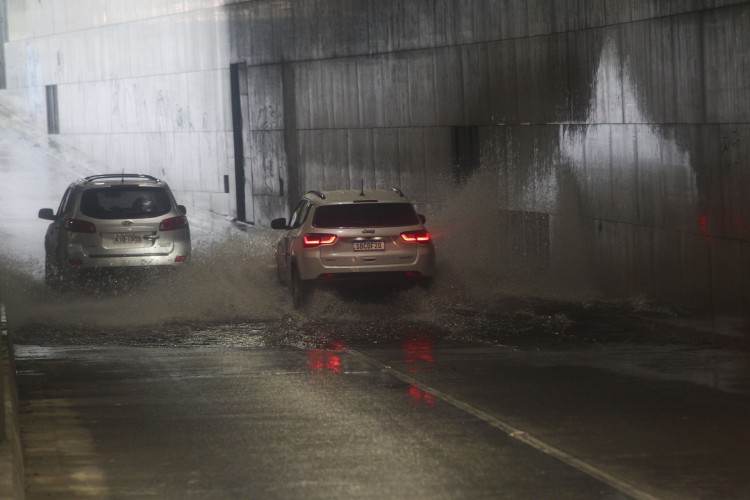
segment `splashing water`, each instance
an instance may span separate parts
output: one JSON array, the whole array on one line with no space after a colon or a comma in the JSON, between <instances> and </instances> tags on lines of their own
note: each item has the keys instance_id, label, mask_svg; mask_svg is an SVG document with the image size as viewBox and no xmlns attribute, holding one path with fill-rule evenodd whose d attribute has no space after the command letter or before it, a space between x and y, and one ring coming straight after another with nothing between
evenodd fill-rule
<instances>
[{"instance_id":1,"label":"splashing water","mask_svg":"<svg viewBox=\"0 0 750 500\"><path fill-rule=\"evenodd\" d=\"M429 291L418 288L396 291L382 290L354 296L334 290L316 289L304 313L293 311L288 288L279 283L273 250L280 233L265 229L229 230L208 224L216 234L206 236L197 231L194 237L195 246L191 263L177 272L155 278L139 277L111 283L95 283L93 287L66 293L57 293L46 288L39 270L41 263L7 261L0 269L3 284L2 297L8 307L10 326L68 329L115 328L126 329L153 328L172 323L207 325L230 322L285 322L308 325L314 330L318 324L352 322L362 325L369 321L423 322L435 328L456 327L456 317L446 317L447 311L489 310L509 295L524 295L532 292L529 266L522 266L503 253L497 239L485 235L487 228L495 227L497 214L490 209L495 195L491 183L481 175L476 175L427 224L435 236L438 258L439 275Z\"/></svg>"}]
</instances>

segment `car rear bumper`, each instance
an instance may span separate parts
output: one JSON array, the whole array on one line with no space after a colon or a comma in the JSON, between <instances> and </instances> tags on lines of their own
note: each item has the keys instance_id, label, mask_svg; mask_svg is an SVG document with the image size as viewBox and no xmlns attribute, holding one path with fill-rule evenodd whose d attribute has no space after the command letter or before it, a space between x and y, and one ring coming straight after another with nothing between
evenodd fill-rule
<instances>
[{"instance_id":1,"label":"car rear bumper","mask_svg":"<svg viewBox=\"0 0 750 500\"><path fill-rule=\"evenodd\" d=\"M321 279L326 280L387 279L396 277L415 278L429 278L434 276L436 271L434 250L426 246L417 254L417 258L401 264L392 264L380 265L376 264L362 265L345 265L327 266L322 264L316 252L310 252L303 254L303 258L297 260L301 280L316 280Z\"/></svg>"},{"instance_id":2,"label":"car rear bumper","mask_svg":"<svg viewBox=\"0 0 750 500\"><path fill-rule=\"evenodd\" d=\"M61 263L66 269L96 269L154 267L177 267L184 266L191 256L191 245L180 243L160 251L156 248L139 252L104 252L100 249L89 251L81 245L68 245L66 260Z\"/></svg>"},{"instance_id":3,"label":"car rear bumper","mask_svg":"<svg viewBox=\"0 0 750 500\"><path fill-rule=\"evenodd\" d=\"M89 270L122 268L139 268L162 267L179 267L184 266L189 259L190 254L185 255L181 255L176 252L166 254L149 254L134 256L117 255L115 256L102 256L70 257L64 266L71 270Z\"/></svg>"}]
</instances>

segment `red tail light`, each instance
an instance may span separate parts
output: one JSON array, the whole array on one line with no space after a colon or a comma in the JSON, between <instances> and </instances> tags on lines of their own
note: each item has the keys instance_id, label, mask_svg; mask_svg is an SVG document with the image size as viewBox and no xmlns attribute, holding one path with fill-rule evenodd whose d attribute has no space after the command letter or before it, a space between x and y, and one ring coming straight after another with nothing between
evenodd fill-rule
<instances>
[{"instance_id":1,"label":"red tail light","mask_svg":"<svg viewBox=\"0 0 750 500\"><path fill-rule=\"evenodd\" d=\"M412 231L401 233L401 237L404 241L409 242L427 243L427 242L431 241L431 235L425 230L419 230L417 231Z\"/></svg>"},{"instance_id":2,"label":"red tail light","mask_svg":"<svg viewBox=\"0 0 750 500\"><path fill-rule=\"evenodd\" d=\"M94 224L90 222L82 220L72 219L67 219L65 223L65 228L69 231L73 232L86 233L96 233L96 228Z\"/></svg>"},{"instance_id":3,"label":"red tail light","mask_svg":"<svg viewBox=\"0 0 750 500\"><path fill-rule=\"evenodd\" d=\"M332 244L337 240L337 236L334 234L310 233L303 236L303 243L304 247L309 248L316 247L322 245L328 245Z\"/></svg>"},{"instance_id":4,"label":"red tail light","mask_svg":"<svg viewBox=\"0 0 750 500\"><path fill-rule=\"evenodd\" d=\"M160 224L159 230L164 231L169 231L184 228L188 226L188 222L186 216L179 216L163 220Z\"/></svg>"}]
</instances>

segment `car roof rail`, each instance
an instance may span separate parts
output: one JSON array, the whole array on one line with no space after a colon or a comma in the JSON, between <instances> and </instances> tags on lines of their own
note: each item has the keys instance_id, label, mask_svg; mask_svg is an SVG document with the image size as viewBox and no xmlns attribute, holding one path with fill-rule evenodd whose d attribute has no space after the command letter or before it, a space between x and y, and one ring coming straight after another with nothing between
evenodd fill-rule
<instances>
[{"instance_id":1,"label":"car roof rail","mask_svg":"<svg viewBox=\"0 0 750 500\"><path fill-rule=\"evenodd\" d=\"M308 194L312 194L318 197L322 200L326 200L326 196L321 192L316 190L311 190L306 193Z\"/></svg>"},{"instance_id":2,"label":"car roof rail","mask_svg":"<svg viewBox=\"0 0 750 500\"><path fill-rule=\"evenodd\" d=\"M392 191L395 192L401 196L399 197L404 197L404 195L402 191L398 188L393 186Z\"/></svg>"},{"instance_id":3,"label":"car roof rail","mask_svg":"<svg viewBox=\"0 0 750 500\"><path fill-rule=\"evenodd\" d=\"M120 173L116 174L101 174L84 177L84 181L88 183L97 180L109 178L120 178L124 181L125 178L131 179L136 178L145 179L156 182L160 181L159 179L153 176L144 174L133 174Z\"/></svg>"}]
</instances>

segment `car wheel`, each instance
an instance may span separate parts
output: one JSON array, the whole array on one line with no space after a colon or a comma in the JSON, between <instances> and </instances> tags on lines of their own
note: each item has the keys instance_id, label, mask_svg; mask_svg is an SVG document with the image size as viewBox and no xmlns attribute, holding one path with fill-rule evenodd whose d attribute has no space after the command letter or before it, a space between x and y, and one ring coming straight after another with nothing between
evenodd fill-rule
<instances>
[{"instance_id":1,"label":"car wheel","mask_svg":"<svg viewBox=\"0 0 750 500\"><path fill-rule=\"evenodd\" d=\"M286 285L286 283L283 275L283 271L281 267L277 264L276 268L277 270L277 275L278 283L282 285Z\"/></svg>"},{"instance_id":2,"label":"car wheel","mask_svg":"<svg viewBox=\"0 0 750 500\"><path fill-rule=\"evenodd\" d=\"M419 279L418 284L419 288L424 289L422 290L429 291L433 286L433 278L429 277L423 277Z\"/></svg>"},{"instance_id":3,"label":"car wheel","mask_svg":"<svg viewBox=\"0 0 750 500\"><path fill-rule=\"evenodd\" d=\"M299 278L299 274L296 269L293 268L291 274L290 290L294 309L299 310L303 309L307 301L309 293L309 285Z\"/></svg>"},{"instance_id":4,"label":"car wheel","mask_svg":"<svg viewBox=\"0 0 750 500\"><path fill-rule=\"evenodd\" d=\"M52 262L48 256L45 259L45 285L49 288L55 290L59 290L61 283L61 279L59 271L57 267Z\"/></svg>"}]
</instances>

